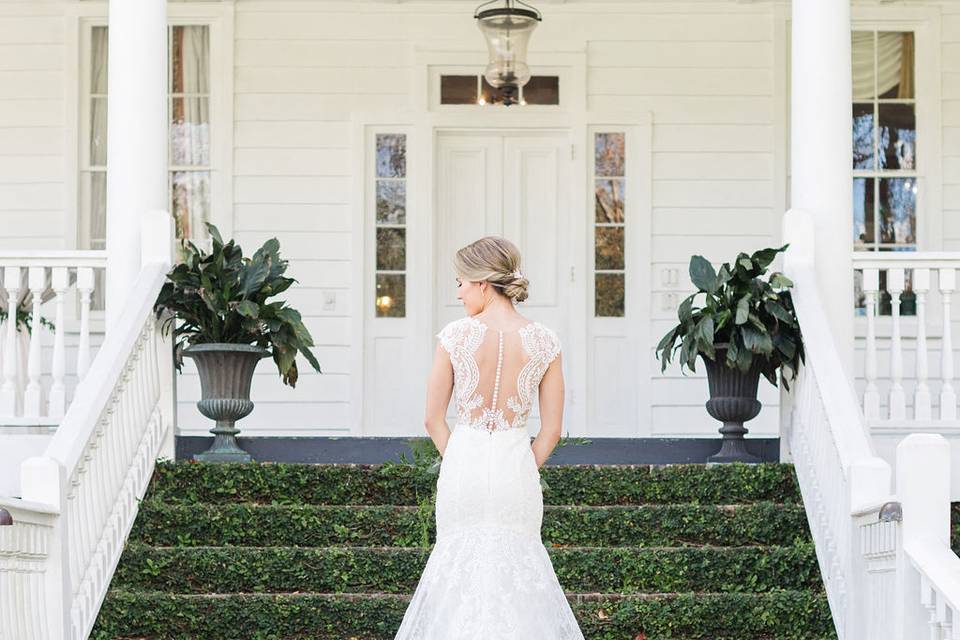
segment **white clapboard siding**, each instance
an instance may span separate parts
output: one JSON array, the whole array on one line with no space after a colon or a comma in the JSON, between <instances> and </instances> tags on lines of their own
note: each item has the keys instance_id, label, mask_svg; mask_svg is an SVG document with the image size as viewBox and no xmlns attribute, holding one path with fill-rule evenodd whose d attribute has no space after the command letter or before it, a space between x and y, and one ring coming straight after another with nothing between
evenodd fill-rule
<instances>
[{"instance_id":1,"label":"white clapboard siding","mask_svg":"<svg viewBox=\"0 0 960 640\"><path fill-rule=\"evenodd\" d=\"M298 285L284 297L303 315L318 344L317 355L332 375L313 377L302 362L302 382L292 394L262 362L254 386L256 412L242 424L250 435L342 433L349 428L352 414L349 376L363 337L352 323L354 275L353 172L358 155L352 138L355 114L406 110L417 106L416 50L481 50L482 42L470 12L462 3L314 2L243 1L235 4L233 56L233 233L249 256L266 238L277 237ZM586 49L587 107L592 111L653 114L652 237L649 244L650 273L651 335L655 343L676 317L664 303L691 290L686 271L690 254L702 254L716 264L778 242L779 219L785 206L781 163L786 152L785 96L777 96L784 70L775 36L774 6L762 3L732 2L699 5L660 3L545 3L546 20L531 42L534 52ZM77 159L65 157L68 116L77 106L64 104L65 73L71 59L63 3L0 0L0 227L0 248L62 248L72 233L65 212L76 206L63 185L76 182L63 174ZM943 250L960 250L960 10L945 6L940 30ZM702 410L707 386L702 376L662 375L650 354L653 405L648 432L654 435L711 435L717 426ZM179 417L184 433L204 434L210 425L192 406L199 389L195 373L185 373L179 386ZM763 414L748 425L753 433L774 433L778 398L765 389ZM677 283L663 280L669 270L676 270ZM422 425L413 425L407 432L420 435ZM931 360L931 377L939 365Z\"/></svg>"},{"instance_id":2,"label":"white clapboard siding","mask_svg":"<svg viewBox=\"0 0 960 640\"><path fill-rule=\"evenodd\" d=\"M655 131L666 125L687 125L696 124L708 126L717 125L760 125L773 123L773 115L768 101L752 97L720 96L594 95L588 95L588 104L591 110L602 112L606 111L649 112L654 113ZM722 151L730 145L724 144L722 148L716 150Z\"/></svg>"},{"instance_id":3,"label":"white clapboard siding","mask_svg":"<svg viewBox=\"0 0 960 640\"><path fill-rule=\"evenodd\" d=\"M708 153L674 152L661 152L653 154L653 180L684 180L688 181L707 180L760 180L771 181L774 176L773 157L771 153L766 152L748 153L738 152L734 155L720 152Z\"/></svg>"},{"instance_id":4,"label":"white clapboard siding","mask_svg":"<svg viewBox=\"0 0 960 640\"><path fill-rule=\"evenodd\" d=\"M268 204L237 204L234 209L234 222L237 228L252 231L301 231L305 232L326 230L331 232L350 231L350 207L346 204L305 204L272 203Z\"/></svg>"},{"instance_id":5,"label":"white clapboard siding","mask_svg":"<svg viewBox=\"0 0 960 640\"><path fill-rule=\"evenodd\" d=\"M0 156L49 156L63 153L63 141L64 131L59 121L39 124L15 124L9 127L0 127Z\"/></svg>"},{"instance_id":6,"label":"white clapboard siding","mask_svg":"<svg viewBox=\"0 0 960 640\"><path fill-rule=\"evenodd\" d=\"M0 44L0 71L48 71L62 73L64 62L64 46L60 44Z\"/></svg>"},{"instance_id":7,"label":"white clapboard siding","mask_svg":"<svg viewBox=\"0 0 960 640\"><path fill-rule=\"evenodd\" d=\"M0 4L0 230L0 249L61 249L68 234L65 219L65 140L64 136L65 38L63 7L54 3L4 2Z\"/></svg>"},{"instance_id":8,"label":"white clapboard siding","mask_svg":"<svg viewBox=\"0 0 960 640\"><path fill-rule=\"evenodd\" d=\"M681 235L695 227L699 233L712 236L747 236L758 235L771 238L775 221L769 208L751 208L747 207L725 208L706 207L702 208L681 208L659 207L654 211L652 225L654 234L658 236L669 235ZM689 263L684 261L680 267L681 274L688 274ZM655 273L654 280L661 276Z\"/></svg>"},{"instance_id":9,"label":"white clapboard siding","mask_svg":"<svg viewBox=\"0 0 960 640\"><path fill-rule=\"evenodd\" d=\"M320 149L292 148L246 148L235 150L235 176L349 176L350 153L348 148L326 148Z\"/></svg>"},{"instance_id":10,"label":"white clapboard siding","mask_svg":"<svg viewBox=\"0 0 960 640\"><path fill-rule=\"evenodd\" d=\"M941 26L941 50L940 61L942 73L940 87L941 91L942 163L941 171L943 187L941 202L943 207L942 222L943 250L960 250L960 185L960 15L955 7L950 13L943 14Z\"/></svg>"},{"instance_id":11,"label":"white clapboard siding","mask_svg":"<svg viewBox=\"0 0 960 640\"><path fill-rule=\"evenodd\" d=\"M686 95L771 96L773 91L773 80L771 69L731 68L724 69L686 68L604 68L592 67L588 77L588 90L591 95Z\"/></svg>"},{"instance_id":12,"label":"white clapboard siding","mask_svg":"<svg viewBox=\"0 0 960 640\"><path fill-rule=\"evenodd\" d=\"M607 69L630 67L645 67L661 69L711 69L748 68L769 71L772 57L772 43L768 41L736 42L671 42L634 40L620 41L601 41L590 41L588 51L588 64L592 67Z\"/></svg>"},{"instance_id":13,"label":"white clapboard siding","mask_svg":"<svg viewBox=\"0 0 960 640\"><path fill-rule=\"evenodd\" d=\"M280 244L281 255L286 259L331 261L336 260L350 260L352 251L349 234L340 232L298 232L286 231L278 232L256 231L241 231L234 234L236 241L251 253L269 239L276 238Z\"/></svg>"}]
</instances>

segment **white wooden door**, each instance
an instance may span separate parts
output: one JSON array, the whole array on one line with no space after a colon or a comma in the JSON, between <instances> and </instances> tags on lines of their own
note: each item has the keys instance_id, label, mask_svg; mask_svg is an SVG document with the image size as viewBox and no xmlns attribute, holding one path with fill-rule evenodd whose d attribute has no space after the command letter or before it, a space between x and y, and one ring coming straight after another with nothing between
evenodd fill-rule
<instances>
[{"instance_id":1,"label":"white wooden door","mask_svg":"<svg viewBox=\"0 0 960 640\"><path fill-rule=\"evenodd\" d=\"M434 333L448 322L464 315L464 308L458 299L452 259L457 249L485 235L501 235L516 243L522 255L522 270L530 281L529 297L517 307L519 312L532 320L541 322L557 331L563 345L565 366L572 361L571 355L579 342L570 335L569 302L573 293L569 276L570 224L571 147L569 133L561 132L526 132L442 133L438 135L436 152L435 293ZM536 404L527 425L532 434L539 430L539 409ZM455 404L450 404L450 419L455 418Z\"/></svg>"}]
</instances>

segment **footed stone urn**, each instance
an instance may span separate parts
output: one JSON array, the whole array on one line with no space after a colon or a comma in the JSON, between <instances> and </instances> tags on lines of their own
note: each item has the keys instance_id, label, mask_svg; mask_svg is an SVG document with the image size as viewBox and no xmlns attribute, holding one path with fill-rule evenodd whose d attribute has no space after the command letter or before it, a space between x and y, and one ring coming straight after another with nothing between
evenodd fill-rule
<instances>
[{"instance_id":1,"label":"footed stone urn","mask_svg":"<svg viewBox=\"0 0 960 640\"><path fill-rule=\"evenodd\" d=\"M706 368L710 395L710 399L705 404L708 414L723 423L719 430L722 436L721 446L719 452L707 459L711 463L726 463L733 462L758 463L762 460L747 451L744 435L749 432L743 423L758 416L762 404L756 399L762 361L755 355L750 369L745 373L735 368L728 367L725 363L727 343L718 343L715 347L716 361L700 354Z\"/></svg>"},{"instance_id":2,"label":"footed stone urn","mask_svg":"<svg viewBox=\"0 0 960 640\"><path fill-rule=\"evenodd\" d=\"M206 343L191 346L183 349L183 355L194 359L200 376L202 398L197 404L200 413L216 422L215 427L210 430L214 435L214 441L207 451L193 456L193 460L215 462L249 462L253 460L252 456L241 448L235 439L240 430L235 427L235 422L249 415L255 404L249 399L253 373L261 358L271 355L267 349L251 345L224 343Z\"/></svg>"}]
</instances>

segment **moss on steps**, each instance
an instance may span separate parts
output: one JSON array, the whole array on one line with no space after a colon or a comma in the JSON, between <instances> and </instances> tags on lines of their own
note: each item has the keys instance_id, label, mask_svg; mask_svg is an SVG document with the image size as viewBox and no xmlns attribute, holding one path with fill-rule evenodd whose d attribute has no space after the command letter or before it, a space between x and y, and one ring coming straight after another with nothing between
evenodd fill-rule
<instances>
[{"instance_id":1,"label":"moss on steps","mask_svg":"<svg viewBox=\"0 0 960 640\"><path fill-rule=\"evenodd\" d=\"M229 640L376 640L393 638L426 560L435 535L432 514L416 507L435 482L408 466L179 463L159 463L92 637L99 640L129 638ZM832 625L792 468L786 465L667 465L547 466L541 472L547 483L542 537L587 639L823 640L833 638Z\"/></svg>"}]
</instances>

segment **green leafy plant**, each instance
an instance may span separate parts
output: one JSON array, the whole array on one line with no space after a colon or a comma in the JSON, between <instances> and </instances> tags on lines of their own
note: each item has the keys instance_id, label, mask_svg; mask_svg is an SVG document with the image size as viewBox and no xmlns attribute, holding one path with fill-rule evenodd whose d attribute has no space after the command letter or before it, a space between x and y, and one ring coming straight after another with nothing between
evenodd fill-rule
<instances>
[{"instance_id":1,"label":"green leafy plant","mask_svg":"<svg viewBox=\"0 0 960 640\"><path fill-rule=\"evenodd\" d=\"M679 323L664 335L654 353L661 361L663 372L678 349L680 365L694 371L697 354L715 361L719 345L725 345L724 361L727 366L747 373L758 357L761 363L761 373L771 384L776 385L778 370L785 388L789 389L788 378L793 379L804 356L802 337L789 289L794 284L780 272L772 272L765 281L762 277L779 252L784 251L788 245L777 248L764 248L750 255L740 252L733 264L724 263L717 272L703 256L696 255L691 258L689 268L690 278L698 291L684 299L678 309ZM704 297L702 306L694 306L700 295Z\"/></svg>"},{"instance_id":2,"label":"green leafy plant","mask_svg":"<svg viewBox=\"0 0 960 640\"><path fill-rule=\"evenodd\" d=\"M304 325L299 312L287 306L285 301L265 302L269 298L285 291L297 280L283 275L287 267L287 261L279 257L279 241L275 238L270 239L250 257L246 258L234 240L224 243L216 226L206 223L212 242L212 250L208 254L189 241L185 243L183 262L176 265L167 276L154 307L158 319L168 312L163 322L164 332L173 324L176 343L175 363L179 372L182 368L182 351L188 346L206 343L250 344L269 349L284 384L295 387L298 377L296 355L301 352L316 372L321 372L319 364L309 348L314 345L311 335Z\"/></svg>"},{"instance_id":3,"label":"green leafy plant","mask_svg":"<svg viewBox=\"0 0 960 640\"><path fill-rule=\"evenodd\" d=\"M27 333L32 334L32 320L33 318L32 309L21 305L16 309L18 331L24 329ZM41 326L45 326L49 331L54 332L56 328L54 323L41 316L40 321ZM5 307L0 310L0 322L5 322L9 316L9 312Z\"/></svg>"},{"instance_id":4,"label":"green leafy plant","mask_svg":"<svg viewBox=\"0 0 960 640\"><path fill-rule=\"evenodd\" d=\"M412 438L407 441L412 457L408 458L405 452L400 453L399 462L389 460L383 463L380 468L380 473L386 476L396 474L399 467L412 465L416 488L417 518L417 541L420 546L426 548L430 546L429 538L434 519L437 490L437 480L442 460L438 451L430 438ZM429 492L423 493L418 489L423 486L429 487Z\"/></svg>"}]
</instances>

